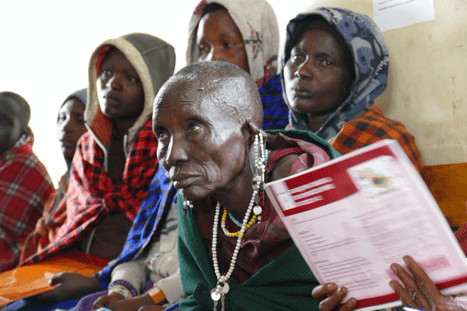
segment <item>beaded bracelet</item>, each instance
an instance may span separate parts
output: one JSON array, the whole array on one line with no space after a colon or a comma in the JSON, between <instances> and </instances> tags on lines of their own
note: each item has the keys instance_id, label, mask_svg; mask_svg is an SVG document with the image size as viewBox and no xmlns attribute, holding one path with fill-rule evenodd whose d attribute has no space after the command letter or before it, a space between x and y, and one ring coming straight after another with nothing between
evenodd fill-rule
<instances>
[{"instance_id":1,"label":"beaded bracelet","mask_svg":"<svg viewBox=\"0 0 467 311\"><path fill-rule=\"evenodd\" d=\"M131 298L132 296L130 291L124 286L116 284L117 285L114 285L109 289L108 294L110 295L114 293L116 293L120 294L126 299Z\"/></svg>"},{"instance_id":2,"label":"beaded bracelet","mask_svg":"<svg viewBox=\"0 0 467 311\"><path fill-rule=\"evenodd\" d=\"M148 294L151 298L155 304L157 304L166 299L166 297L163 292L164 291L160 290L157 286L155 286L149 290L148 293Z\"/></svg>"},{"instance_id":3,"label":"beaded bracelet","mask_svg":"<svg viewBox=\"0 0 467 311\"><path fill-rule=\"evenodd\" d=\"M109 284L109 289L113 287L115 285L123 285L130 292L131 296L131 297L135 297L139 295L138 294L135 288L128 282L124 280L116 280Z\"/></svg>"}]
</instances>

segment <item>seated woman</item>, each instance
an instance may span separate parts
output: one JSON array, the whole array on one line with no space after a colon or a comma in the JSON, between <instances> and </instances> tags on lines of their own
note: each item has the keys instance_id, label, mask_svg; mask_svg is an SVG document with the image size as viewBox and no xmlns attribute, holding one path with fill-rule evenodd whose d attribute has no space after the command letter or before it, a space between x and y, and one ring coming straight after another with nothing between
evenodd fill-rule
<instances>
[{"instance_id":1,"label":"seated woman","mask_svg":"<svg viewBox=\"0 0 467 311\"><path fill-rule=\"evenodd\" d=\"M69 174L73 156L75 152L77 141L87 130L84 123L84 112L87 101L86 89L82 89L68 96L61 106L58 114L57 123L57 132L61 149L67 165L67 171L61 178L59 182L59 189L54 192L45 203L43 214L36 224L35 230L28 236L21 251L20 260L20 264L26 259L38 252L49 244L48 236L54 234L54 230L64 223L66 216L66 202L65 197L68 187Z\"/></svg>"},{"instance_id":2,"label":"seated woman","mask_svg":"<svg viewBox=\"0 0 467 311\"><path fill-rule=\"evenodd\" d=\"M199 61L205 61L216 60L228 62L239 66L250 74L256 82L263 105L263 129L283 129L288 123L288 109L283 99L280 75L276 73L277 67L277 57L279 42L279 31L276 17L273 10L266 0L202 0L197 6L189 23L189 35L187 51L187 64Z\"/></svg>"},{"instance_id":3,"label":"seated woman","mask_svg":"<svg viewBox=\"0 0 467 311\"><path fill-rule=\"evenodd\" d=\"M179 303L182 310L206 310L222 304L228 310L250 309L255 310L272 310L283 309L304 310L317 309L317 302L310 295L311 290L318 284L263 190L263 182L279 179L325 162L338 155L327 142L311 133L302 131L271 131L266 133L261 130L262 116L262 105L251 76L236 66L222 62L193 63L177 73L162 88L155 100L153 116L153 128L159 142L158 157L178 191L179 247L180 272L184 290L188 297Z\"/></svg>"},{"instance_id":4,"label":"seated woman","mask_svg":"<svg viewBox=\"0 0 467 311\"><path fill-rule=\"evenodd\" d=\"M368 16L345 9L322 7L301 14L290 21L287 27L287 36L285 44L282 75L284 83L284 92L290 111L289 119L291 128L311 131L317 135L331 142L332 146L342 154L345 154L383 139L396 139L417 169L423 177L423 164L413 137L400 122L385 118L381 110L373 105L374 99L383 92L387 85L389 54L385 42L375 23Z\"/></svg>"},{"instance_id":5,"label":"seated woman","mask_svg":"<svg viewBox=\"0 0 467 311\"><path fill-rule=\"evenodd\" d=\"M136 214L145 198L150 183L156 172L158 162L156 157L157 141L151 130L151 114L153 99L159 88L173 73L175 61L174 50L170 45L153 36L145 34L129 34L119 38L107 40L97 47L90 58L89 73L88 103L85 112L85 122L89 131L82 136L78 142L70 173L69 187L66 196L66 221L54 231L53 236L43 238L50 240L47 246L43 246L37 253L24 260L23 264L36 262L75 246L85 252L108 259L114 259L121 251Z\"/></svg>"},{"instance_id":6,"label":"seated woman","mask_svg":"<svg viewBox=\"0 0 467 311\"><path fill-rule=\"evenodd\" d=\"M33 133L28 126L30 115L30 107L26 100L19 95L11 92L0 92L0 99L0 219L0 272L8 270L17 265L21 249L29 233L33 231L37 221L42 214L45 202L55 189L45 167L39 160L32 150L34 139Z\"/></svg>"}]
</instances>

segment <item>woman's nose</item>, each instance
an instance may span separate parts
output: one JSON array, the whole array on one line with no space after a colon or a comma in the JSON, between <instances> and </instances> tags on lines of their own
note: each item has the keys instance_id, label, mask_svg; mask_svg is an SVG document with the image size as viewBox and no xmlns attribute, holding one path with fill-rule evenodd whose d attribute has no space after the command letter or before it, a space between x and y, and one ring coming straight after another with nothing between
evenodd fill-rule
<instances>
[{"instance_id":1,"label":"woman's nose","mask_svg":"<svg viewBox=\"0 0 467 311\"><path fill-rule=\"evenodd\" d=\"M172 136L172 137L168 146L166 156L166 161L169 166L175 166L183 162L188 160L188 153L186 149L186 143L185 143L183 138L179 138Z\"/></svg>"},{"instance_id":2,"label":"woman's nose","mask_svg":"<svg viewBox=\"0 0 467 311\"><path fill-rule=\"evenodd\" d=\"M303 78L307 78L312 79L313 77L314 67L311 61L307 58L300 64L296 70L295 75L298 77Z\"/></svg>"}]
</instances>

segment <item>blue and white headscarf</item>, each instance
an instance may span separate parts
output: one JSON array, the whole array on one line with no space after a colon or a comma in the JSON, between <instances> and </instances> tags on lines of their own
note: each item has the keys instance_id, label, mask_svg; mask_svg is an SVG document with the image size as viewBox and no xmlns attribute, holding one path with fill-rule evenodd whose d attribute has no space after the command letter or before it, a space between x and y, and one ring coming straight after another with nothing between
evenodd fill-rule
<instances>
[{"instance_id":1,"label":"blue and white headscarf","mask_svg":"<svg viewBox=\"0 0 467 311\"><path fill-rule=\"evenodd\" d=\"M315 134L327 140L334 138L345 123L362 115L367 109L373 105L375 98L382 94L386 87L388 75L389 54L387 46L379 29L372 19L365 15L341 8L321 7L298 15L288 23L285 45L282 63L282 69L290 57L290 52L300 35L307 25L307 21L311 22L314 16L320 16L332 26L342 37L349 50L354 62L355 76L349 95ZM287 97L283 96L290 110L289 121L293 129L309 130L306 114L293 111L287 101Z\"/></svg>"}]
</instances>

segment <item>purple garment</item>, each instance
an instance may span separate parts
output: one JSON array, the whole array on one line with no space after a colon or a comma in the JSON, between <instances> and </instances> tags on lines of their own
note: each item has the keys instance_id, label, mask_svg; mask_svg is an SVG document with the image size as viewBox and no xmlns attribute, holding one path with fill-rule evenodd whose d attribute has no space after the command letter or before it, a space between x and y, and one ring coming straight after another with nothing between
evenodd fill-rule
<instances>
[{"instance_id":1,"label":"purple garment","mask_svg":"<svg viewBox=\"0 0 467 311\"><path fill-rule=\"evenodd\" d=\"M93 303L100 297L107 294L109 292L106 290L90 294L80 299L76 306L68 310L71 311L88 311L92 310Z\"/></svg>"},{"instance_id":2,"label":"purple garment","mask_svg":"<svg viewBox=\"0 0 467 311\"><path fill-rule=\"evenodd\" d=\"M68 310L70 311L88 311L92 310L92 307L95 301L100 297L108 294L108 290L103 290L105 291L96 292L85 296L79 300L75 307L74 307ZM149 280L146 285L144 292L145 292L150 289L154 286L153 282Z\"/></svg>"}]
</instances>

